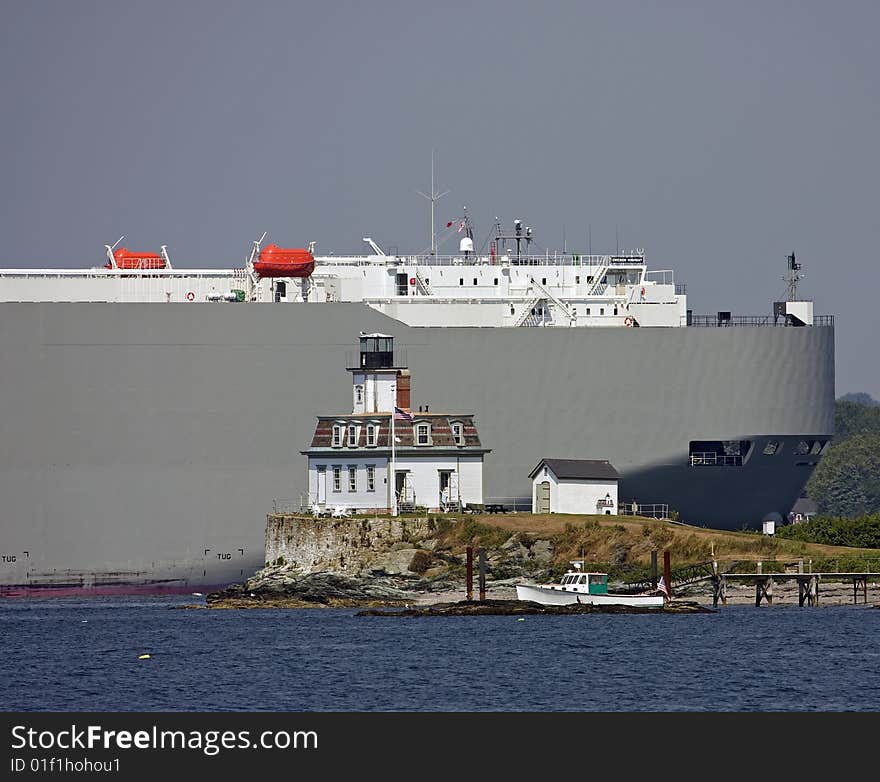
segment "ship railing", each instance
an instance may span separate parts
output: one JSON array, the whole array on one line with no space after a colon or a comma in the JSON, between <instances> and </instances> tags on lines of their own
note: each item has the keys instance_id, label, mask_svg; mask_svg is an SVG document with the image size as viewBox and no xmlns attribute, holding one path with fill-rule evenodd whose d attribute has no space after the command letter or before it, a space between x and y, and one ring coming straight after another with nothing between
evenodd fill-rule
<instances>
[{"instance_id":1,"label":"ship railing","mask_svg":"<svg viewBox=\"0 0 880 782\"><path fill-rule=\"evenodd\" d=\"M716 315L700 315L692 314L688 315L688 325L698 327L756 327L777 326L782 327L788 325L784 318L777 319L772 315L740 315L736 316L723 313ZM834 315L815 315L813 319L813 326L834 326Z\"/></svg>"},{"instance_id":2,"label":"ship railing","mask_svg":"<svg viewBox=\"0 0 880 782\"><path fill-rule=\"evenodd\" d=\"M743 455L732 455L718 454L714 452L696 452L691 454L689 458L691 466L742 466L743 462Z\"/></svg>"},{"instance_id":3,"label":"ship railing","mask_svg":"<svg viewBox=\"0 0 880 782\"><path fill-rule=\"evenodd\" d=\"M645 254L583 254L548 250L543 254L526 254L504 253L494 256L482 254L466 256L460 255L386 255L388 256L350 254L317 256L316 260L319 266L333 265L348 266L468 266L472 265L517 266L580 266L595 267L609 265L645 265Z\"/></svg>"},{"instance_id":4,"label":"ship railing","mask_svg":"<svg viewBox=\"0 0 880 782\"><path fill-rule=\"evenodd\" d=\"M661 519L671 519L669 505L665 503L642 503L633 501L619 503L619 508L618 515L647 517Z\"/></svg>"}]
</instances>

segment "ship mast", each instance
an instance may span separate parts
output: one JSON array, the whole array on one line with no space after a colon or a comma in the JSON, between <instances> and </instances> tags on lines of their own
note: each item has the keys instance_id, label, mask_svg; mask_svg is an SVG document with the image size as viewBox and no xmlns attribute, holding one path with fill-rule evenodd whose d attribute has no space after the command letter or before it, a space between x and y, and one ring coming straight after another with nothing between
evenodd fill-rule
<instances>
[{"instance_id":1,"label":"ship mast","mask_svg":"<svg viewBox=\"0 0 880 782\"><path fill-rule=\"evenodd\" d=\"M793 252L787 256L788 264L788 273L786 279L788 290L788 301L797 301L797 287L799 280L803 279L802 275L798 275L798 271L802 268L800 264L796 262L795 252Z\"/></svg>"},{"instance_id":2,"label":"ship mast","mask_svg":"<svg viewBox=\"0 0 880 782\"><path fill-rule=\"evenodd\" d=\"M436 255L436 234L435 211L435 202L450 192L449 190L439 193L435 190L434 167L434 150L432 147L431 156L431 194L429 195L417 190L416 192L430 201L430 223L431 253L432 257Z\"/></svg>"}]
</instances>

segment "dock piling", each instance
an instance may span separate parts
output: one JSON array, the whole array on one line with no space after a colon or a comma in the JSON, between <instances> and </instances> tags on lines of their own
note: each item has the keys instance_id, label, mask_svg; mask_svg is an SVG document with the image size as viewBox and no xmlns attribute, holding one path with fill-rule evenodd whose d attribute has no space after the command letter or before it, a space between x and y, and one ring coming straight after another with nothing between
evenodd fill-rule
<instances>
[{"instance_id":1,"label":"dock piling","mask_svg":"<svg viewBox=\"0 0 880 782\"><path fill-rule=\"evenodd\" d=\"M811 607L817 605L818 601L818 576L811 574L807 574L806 576L798 578L799 606L803 607L805 603Z\"/></svg>"},{"instance_id":2,"label":"dock piling","mask_svg":"<svg viewBox=\"0 0 880 782\"><path fill-rule=\"evenodd\" d=\"M480 547L478 550L479 562L479 599L481 602L486 600L486 556L484 548Z\"/></svg>"},{"instance_id":3,"label":"dock piling","mask_svg":"<svg viewBox=\"0 0 880 782\"><path fill-rule=\"evenodd\" d=\"M652 590L656 590L658 583L658 566L657 551L652 549L651 554L651 582Z\"/></svg>"},{"instance_id":4,"label":"dock piling","mask_svg":"<svg viewBox=\"0 0 880 782\"><path fill-rule=\"evenodd\" d=\"M671 575L670 552L666 549L663 553L664 567L664 580L668 593L668 598L671 599L673 594L671 579Z\"/></svg>"},{"instance_id":5,"label":"dock piling","mask_svg":"<svg viewBox=\"0 0 880 782\"><path fill-rule=\"evenodd\" d=\"M773 591L773 587L774 583L772 575L768 575L765 577L760 577L756 578L756 607L760 606L762 600L766 600L768 605L772 605Z\"/></svg>"},{"instance_id":6,"label":"dock piling","mask_svg":"<svg viewBox=\"0 0 880 782\"><path fill-rule=\"evenodd\" d=\"M466 599L470 602L473 598L473 548L469 545L466 549Z\"/></svg>"}]
</instances>

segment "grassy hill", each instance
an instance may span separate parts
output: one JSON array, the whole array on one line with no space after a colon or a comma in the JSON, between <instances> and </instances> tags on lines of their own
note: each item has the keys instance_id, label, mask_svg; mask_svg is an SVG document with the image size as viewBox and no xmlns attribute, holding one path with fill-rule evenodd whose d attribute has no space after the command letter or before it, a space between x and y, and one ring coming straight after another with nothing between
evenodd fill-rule
<instances>
[{"instance_id":1,"label":"grassy hill","mask_svg":"<svg viewBox=\"0 0 880 782\"><path fill-rule=\"evenodd\" d=\"M459 518L458 523L444 525L438 549L458 554L468 545L485 547L490 552L511 544L512 538L530 545L537 540L549 540L552 545L552 571L554 575L562 573L573 559L584 559L588 565L625 580L648 573L652 551L657 551L662 565L662 551L669 550L673 569L716 559L722 570L730 570L734 563L745 572L755 570L757 561L761 561L764 572L781 571L802 559L806 562L812 559L814 571L832 564L860 563L873 558L875 569L880 569L880 550L813 543L764 535L759 532L722 531L642 517L621 517L523 513Z\"/></svg>"}]
</instances>

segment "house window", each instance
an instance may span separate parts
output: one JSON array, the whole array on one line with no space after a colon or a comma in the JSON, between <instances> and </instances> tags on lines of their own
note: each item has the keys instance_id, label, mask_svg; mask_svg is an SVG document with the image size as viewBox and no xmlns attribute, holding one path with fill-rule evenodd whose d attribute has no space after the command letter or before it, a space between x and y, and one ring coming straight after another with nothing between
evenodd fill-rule
<instances>
[{"instance_id":1,"label":"house window","mask_svg":"<svg viewBox=\"0 0 880 782\"><path fill-rule=\"evenodd\" d=\"M547 278L545 277L546 278L542 278L542 285L545 285L546 287L547 282Z\"/></svg>"},{"instance_id":2,"label":"house window","mask_svg":"<svg viewBox=\"0 0 880 782\"><path fill-rule=\"evenodd\" d=\"M356 403L361 405L363 401L363 386L357 385L356 387L355 385Z\"/></svg>"},{"instance_id":3,"label":"house window","mask_svg":"<svg viewBox=\"0 0 880 782\"><path fill-rule=\"evenodd\" d=\"M341 492L341 467L337 466L333 466L332 470L333 472L333 492Z\"/></svg>"},{"instance_id":4,"label":"house window","mask_svg":"<svg viewBox=\"0 0 880 782\"><path fill-rule=\"evenodd\" d=\"M332 434L332 447L341 447L341 433L342 429L341 425L333 425Z\"/></svg>"},{"instance_id":5,"label":"house window","mask_svg":"<svg viewBox=\"0 0 880 782\"><path fill-rule=\"evenodd\" d=\"M375 492L375 467L372 465L368 465L366 468L367 492Z\"/></svg>"},{"instance_id":6,"label":"house window","mask_svg":"<svg viewBox=\"0 0 880 782\"><path fill-rule=\"evenodd\" d=\"M367 446L372 447L376 445L376 426L370 423L367 427Z\"/></svg>"},{"instance_id":7,"label":"house window","mask_svg":"<svg viewBox=\"0 0 880 782\"><path fill-rule=\"evenodd\" d=\"M357 492L356 466L350 465L348 468L348 488L349 492Z\"/></svg>"},{"instance_id":8,"label":"house window","mask_svg":"<svg viewBox=\"0 0 880 782\"><path fill-rule=\"evenodd\" d=\"M463 428L462 424L458 422L452 423L452 431L453 437L455 444L460 446L464 445Z\"/></svg>"},{"instance_id":9,"label":"house window","mask_svg":"<svg viewBox=\"0 0 880 782\"><path fill-rule=\"evenodd\" d=\"M348 447L355 447L357 444L357 428L354 424L350 424L348 428Z\"/></svg>"},{"instance_id":10,"label":"house window","mask_svg":"<svg viewBox=\"0 0 880 782\"><path fill-rule=\"evenodd\" d=\"M600 308L600 315L604 315L604 308Z\"/></svg>"},{"instance_id":11,"label":"house window","mask_svg":"<svg viewBox=\"0 0 880 782\"><path fill-rule=\"evenodd\" d=\"M576 285L579 285L580 283L580 276L578 275L576 275L575 280Z\"/></svg>"},{"instance_id":12,"label":"house window","mask_svg":"<svg viewBox=\"0 0 880 782\"><path fill-rule=\"evenodd\" d=\"M586 310L586 314L588 317L591 313L591 311L589 307L587 307Z\"/></svg>"},{"instance_id":13,"label":"house window","mask_svg":"<svg viewBox=\"0 0 880 782\"><path fill-rule=\"evenodd\" d=\"M475 287L478 283L478 279L477 278L473 278L473 284Z\"/></svg>"},{"instance_id":14,"label":"house window","mask_svg":"<svg viewBox=\"0 0 880 782\"><path fill-rule=\"evenodd\" d=\"M422 424L418 424L416 428L416 445L430 445L430 424L424 423Z\"/></svg>"},{"instance_id":15,"label":"house window","mask_svg":"<svg viewBox=\"0 0 880 782\"><path fill-rule=\"evenodd\" d=\"M493 283L496 287L498 284L498 278L494 278Z\"/></svg>"},{"instance_id":16,"label":"house window","mask_svg":"<svg viewBox=\"0 0 880 782\"><path fill-rule=\"evenodd\" d=\"M459 285L462 286L463 286L464 282L463 278L460 278L459 281Z\"/></svg>"}]
</instances>

